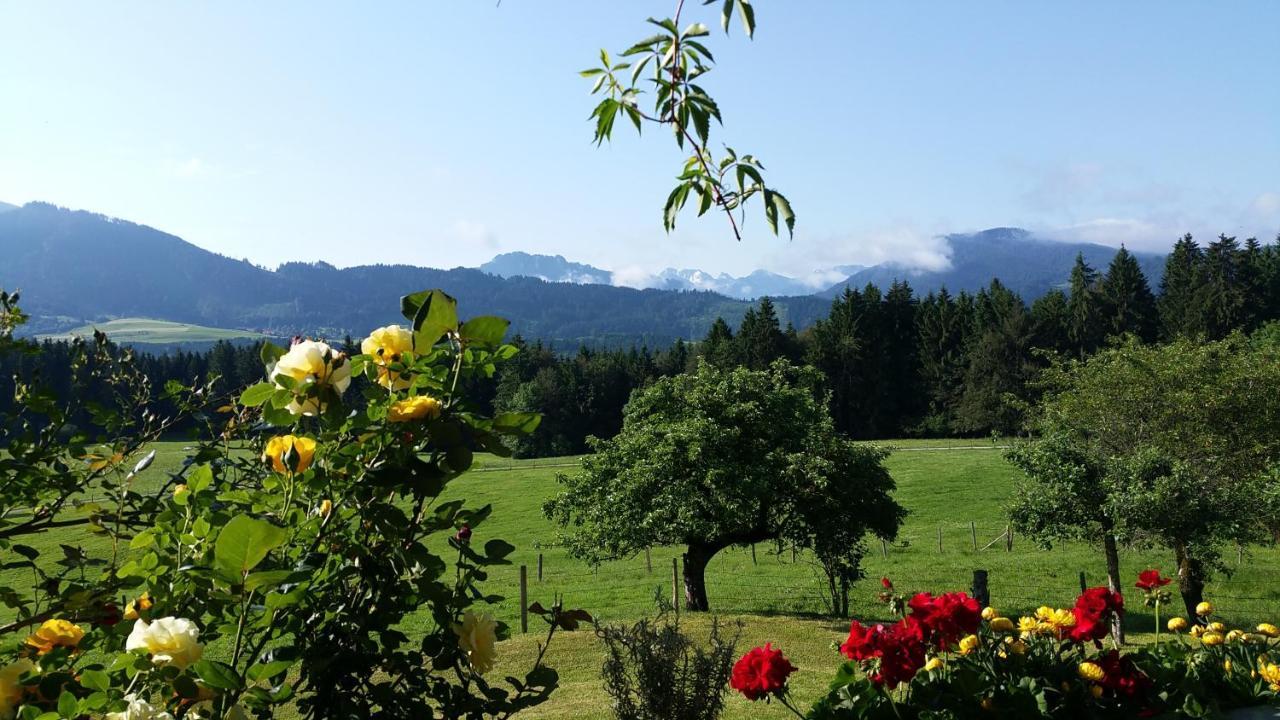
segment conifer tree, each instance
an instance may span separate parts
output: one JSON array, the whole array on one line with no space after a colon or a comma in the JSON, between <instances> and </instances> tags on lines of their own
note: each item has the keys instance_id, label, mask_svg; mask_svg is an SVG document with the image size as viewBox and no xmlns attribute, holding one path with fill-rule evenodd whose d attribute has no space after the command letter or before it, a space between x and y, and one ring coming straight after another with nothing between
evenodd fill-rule
<instances>
[{"instance_id":1,"label":"conifer tree","mask_svg":"<svg viewBox=\"0 0 1280 720\"><path fill-rule=\"evenodd\" d=\"M1096 350L1102 341L1100 304L1098 294L1098 273L1085 262L1082 253L1078 253L1070 277L1070 289L1068 305L1069 317L1068 335L1074 352L1082 357Z\"/></svg>"},{"instance_id":2,"label":"conifer tree","mask_svg":"<svg viewBox=\"0 0 1280 720\"><path fill-rule=\"evenodd\" d=\"M1162 340L1171 340L1180 337L1195 337L1204 333L1204 321L1197 303L1204 280L1204 260L1203 251L1191 235L1187 234L1177 241L1167 259L1160 285L1160 296L1158 302Z\"/></svg>"},{"instance_id":3,"label":"conifer tree","mask_svg":"<svg viewBox=\"0 0 1280 720\"><path fill-rule=\"evenodd\" d=\"M1156 300L1135 257L1122 245L1114 257L1100 285L1100 293L1103 301L1104 331L1111 336L1131 333L1145 342L1154 341L1157 331L1157 317Z\"/></svg>"}]
</instances>

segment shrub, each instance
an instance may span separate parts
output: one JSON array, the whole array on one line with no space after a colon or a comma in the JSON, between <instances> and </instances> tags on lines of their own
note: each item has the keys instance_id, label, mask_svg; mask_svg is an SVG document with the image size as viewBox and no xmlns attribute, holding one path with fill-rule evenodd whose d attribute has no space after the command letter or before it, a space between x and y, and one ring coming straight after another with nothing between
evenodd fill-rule
<instances>
[{"instance_id":1,"label":"shrub","mask_svg":"<svg viewBox=\"0 0 1280 720\"><path fill-rule=\"evenodd\" d=\"M702 648L681 631L678 619L671 621L665 613L654 619L643 619L632 625L597 625L596 631L608 652L602 670L607 692L612 699L612 710L617 720L714 720L722 712L725 689L730 678L736 643L740 634L740 626L732 637L726 637L718 620L713 619L707 646Z\"/></svg>"}]
</instances>

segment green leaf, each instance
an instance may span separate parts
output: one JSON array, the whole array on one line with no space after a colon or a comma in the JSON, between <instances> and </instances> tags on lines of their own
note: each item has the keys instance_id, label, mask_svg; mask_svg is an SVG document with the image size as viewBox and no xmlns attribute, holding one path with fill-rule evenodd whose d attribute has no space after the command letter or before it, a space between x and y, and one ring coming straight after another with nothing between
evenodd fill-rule
<instances>
[{"instance_id":1,"label":"green leaf","mask_svg":"<svg viewBox=\"0 0 1280 720\"><path fill-rule=\"evenodd\" d=\"M208 488L212 484L213 478L212 468L207 464L203 464L196 467L187 475L186 482L191 492L196 493L200 492Z\"/></svg>"},{"instance_id":2,"label":"green leaf","mask_svg":"<svg viewBox=\"0 0 1280 720\"><path fill-rule=\"evenodd\" d=\"M497 415L493 420L494 429L498 431L528 433L536 429L541 421L542 417L539 413L525 412L510 412Z\"/></svg>"},{"instance_id":3,"label":"green leaf","mask_svg":"<svg viewBox=\"0 0 1280 720\"><path fill-rule=\"evenodd\" d=\"M70 691L64 690L60 695L57 703L58 713L61 717L68 718L74 718L78 716L79 704L77 698Z\"/></svg>"},{"instance_id":4,"label":"green leaf","mask_svg":"<svg viewBox=\"0 0 1280 720\"><path fill-rule=\"evenodd\" d=\"M241 681L234 669L225 663L205 659L196 663L194 667L195 672L206 685L219 690L232 691L240 689Z\"/></svg>"},{"instance_id":5,"label":"green leaf","mask_svg":"<svg viewBox=\"0 0 1280 720\"><path fill-rule=\"evenodd\" d=\"M463 324L460 333L463 339L469 343L478 343L489 346L497 346L501 343L510 324L508 320L494 316L481 316L470 319Z\"/></svg>"},{"instance_id":6,"label":"green leaf","mask_svg":"<svg viewBox=\"0 0 1280 720\"><path fill-rule=\"evenodd\" d=\"M239 397L240 404L246 407L256 407L261 405L271 398L276 390L276 386L272 383L260 382L244 390Z\"/></svg>"},{"instance_id":7,"label":"green leaf","mask_svg":"<svg viewBox=\"0 0 1280 720\"><path fill-rule=\"evenodd\" d=\"M402 311L413 323L415 351L422 353L429 351L447 331L456 330L458 325L457 310L457 300L440 290L428 290L403 297L401 301Z\"/></svg>"},{"instance_id":8,"label":"green leaf","mask_svg":"<svg viewBox=\"0 0 1280 720\"><path fill-rule=\"evenodd\" d=\"M682 34L682 38L689 38L707 36L710 32L706 25L702 23L693 23L686 28Z\"/></svg>"},{"instance_id":9,"label":"green leaf","mask_svg":"<svg viewBox=\"0 0 1280 720\"><path fill-rule=\"evenodd\" d=\"M246 592L250 592L265 587L274 587L283 583L291 579L295 572L291 570L273 570L251 573L245 578L244 585Z\"/></svg>"},{"instance_id":10,"label":"green leaf","mask_svg":"<svg viewBox=\"0 0 1280 720\"><path fill-rule=\"evenodd\" d=\"M794 237L795 216L787 199L780 193L772 190L772 200L774 206L781 215L783 220L786 225L789 232L789 236ZM775 229L775 234L777 234L776 226Z\"/></svg>"},{"instance_id":11,"label":"green leaf","mask_svg":"<svg viewBox=\"0 0 1280 720\"><path fill-rule=\"evenodd\" d=\"M110 679L107 673L100 670L90 669L85 669L80 672L80 684L87 689L101 691L107 691L110 686Z\"/></svg>"},{"instance_id":12,"label":"green leaf","mask_svg":"<svg viewBox=\"0 0 1280 720\"><path fill-rule=\"evenodd\" d=\"M214 569L226 578L236 583L243 582L248 573L262 561L270 551L284 543L288 537L286 531L266 521L245 515L240 515L232 519L219 534L215 544Z\"/></svg>"},{"instance_id":13,"label":"green leaf","mask_svg":"<svg viewBox=\"0 0 1280 720\"><path fill-rule=\"evenodd\" d=\"M275 364L276 361L286 353L286 349L269 342L264 342L260 348L259 353L261 361L265 367L269 367Z\"/></svg>"},{"instance_id":14,"label":"green leaf","mask_svg":"<svg viewBox=\"0 0 1280 720\"><path fill-rule=\"evenodd\" d=\"M737 0L739 13L746 33L749 38L753 38L755 26L755 18L754 9L751 5L750 0Z\"/></svg>"}]
</instances>

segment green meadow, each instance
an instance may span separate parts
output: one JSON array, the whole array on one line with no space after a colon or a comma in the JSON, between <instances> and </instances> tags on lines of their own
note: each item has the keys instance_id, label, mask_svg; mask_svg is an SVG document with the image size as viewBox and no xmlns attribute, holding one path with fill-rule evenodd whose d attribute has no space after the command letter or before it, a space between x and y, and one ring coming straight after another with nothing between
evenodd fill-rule
<instances>
[{"instance_id":1,"label":"green meadow","mask_svg":"<svg viewBox=\"0 0 1280 720\"><path fill-rule=\"evenodd\" d=\"M1090 584L1100 584L1104 577L1100 551L1087 543L1072 543L1045 549L1015 534L1011 551L1006 544L1003 510L1018 474L1003 458L1002 448L988 440L884 442L895 450L886 462L897 483L896 497L911 513L893 543L869 542L864 560L867 579L854 587L851 611L858 619L889 619L876 598L880 576L890 577L901 591L969 589L974 569L989 571L992 605L1013 616L1043 604L1068 605L1078 592L1081 571ZM575 470L576 457L518 461L484 456L471 472L451 484L445 496L494 506L493 516L475 530L474 543L500 537L518 546L510 565L493 569L486 588L507 598L490 609L511 628L512 638L501 644L499 674L520 674L532 660L546 627L532 617L528 634L520 633L519 567L526 568L529 600L549 604L558 596L570 607L582 607L604 622L625 621L656 612L655 596L672 597L672 562L680 550L668 546L592 568L569 557L557 543L556 530L541 514L541 503L557 491L556 474ZM784 649L800 669L791 685L803 707L820 695L839 662L831 644L841 640L848 622L825 617L820 572L810 558L763 545L726 550L712 561L707 574L712 613L731 625L742 622L741 648L770 641ZM1208 589L1225 622L1241 624L1280 620L1280 551L1271 546L1228 552L1228 572L1219 574ZM558 634L547 660L562 673L562 686L547 704L520 717L597 719L609 718L599 678L601 653L592 632ZM60 553L58 545L79 546L102 557L111 547L100 538L65 530L34 539L43 552ZM159 443L156 463L142 475L139 490L154 486L180 467L184 443ZM1126 577L1155 566L1170 574L1174 566L1168 553L1128 547L1121 558ZM1125 623L1134 640L1146 641L1154 620L1133 592ZM782 707L752 706L737 696L730 698L726 719L787 717ZM694 634L705 636L711 616L681 614L681 623Z\"/></svg>"},{"instance_id":2,"label":"green meadow","mask_svg":"<svg viewBox=\"0 0 1280 720\"><path fill-rule=\"evenodd\" d=\"M87 338L92 336L95 329L104 332L112 341L122 344L163 344L186 343L209 343L221 340L259 340L268 337L260 333L234 329L216 328L190 324L142 318L122 318L104 322L88 324L61 333L38 336L42 340L69 340L76 337Z\"/></svg>"}]
</instances>

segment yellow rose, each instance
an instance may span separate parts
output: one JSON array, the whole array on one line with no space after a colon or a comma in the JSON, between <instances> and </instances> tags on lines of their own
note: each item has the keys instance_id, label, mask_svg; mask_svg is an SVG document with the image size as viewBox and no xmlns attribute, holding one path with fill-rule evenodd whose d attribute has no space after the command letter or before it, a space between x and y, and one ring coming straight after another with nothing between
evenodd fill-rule
<instances>
[{"instance_id":1,"label":"yellow rose","mask_svg":"<svg viewBox=\"0 0 1280 720\"><path fill-rule=\"evenodd\" d=\"M127 704L126 709L122 712L106 713L105 720L173 720L173 716L161 707L153 706L144 699L133 694L128 694L123 698ZM195 713L190 713L186 717L192 717Z\"/></svg>"},{"instance_id":2,"label":"yellow rose","mask_svg":"<svg viewBox=\"0 0 1280 720\"><path fill-rule=\"evenodd\" d=\"M1083 679L1092 682L1101 682L1105 677L1105 672L1102 667L1095 663L1086 661L1078 664L1078 675Z\"/></svg>"},{"instance_id":3,"label":"yellow rose","mask_svg":"<svg viewBox=\"0 0 1280 720\"><path fill-rule=\"evenodd\" d=\"M1076 621L1074 614L1071 610L1063 609L1053 609L1046 606L1042 606L1036 610L1036 618L1044 629L1048 629L1060 634L1065 630L1074 626Z\"/></svg>"},{"instance_id":4,"label":"yellow rose","mask_svg":"<svg viewBox=\"0 0 1280 720\"><path fill-rule=\"evenodd\" d=\"M982 619L990 621L1000 616L998 612L995 608L991 607L987 607L982 610L981 615Z\"/></svg>"},{"instance_id":5,"label":"yellow rose","mask_svg":"<svg viewBox=\"0 0 1280 720\"><path fill-rule=\"evenodd\" d=\"M441 402L433 397L423 395L409 398L392 403L388 410L388 421L395 423L437 418L441 413Z\"/></svg>"},{"instance_id":6,"label":"yellow rose","mask_svg":"<svg viewBox=\"0 0 1280 720\"><path fill-rule=\"evenodd\" d=\"M25 689L20 680L25 673L38 671L36 665L28 659L22 658L0 669L0 718L7 720L13 717L17 708L21 705Z\"/></svg>"},{"instance_id":7,"label":"yellow rose","mask_svg":"<svg viewBox=\"0 0 1280 720\"><path fill-rule=\"evenodd\" d=\"M1225 638L1228 643L1240 641L1244 638L1244 633L1237 629L1232 629L1227 633Z\"/></svg>"},{"instance_id":8,"label":"yellow rose","mask_svg":"<svg viewBox=\"0 0 1280 720\"><path fill-rule=\"evenodd\" d=\"M1168 630L1174 632L1179 632L1187 629L1189 623L1185 618L1179 617L1173 617L1168 620L1167 625Z\"/></svg>"},{"instance_id":9,"label":"yellow rose","mask_svg":"<svg viewBox=\"0 0 1280 720\"><path fill-rule=\"evenodd\" d=\"M51 651L56 647L62 647L75 648L84 636L84 630L77 625L69 621L61 619L51 619L46 621L25 641L26 645L36 650L37 654L43 655Z\"/></svg>"},{"instance_id":10,"label":"yellow rose","mask_svg":"<svg viewBox=\"0 0 1280 720\"><path fill-rule=\"evenodd\" d=\"M1256 627L1257 632L1268 637L1273 638L1280 637L1280 628L1273 624L1267 623L1262 623Z\"/></svg>"},{"instance_id":11,"label":"yellow rose","mask_svg":"<svg viewBox=\"0 0 1280 720\"><path fill-rule=\"evenodd\" d=\"M1019 619L1018 628L1023 637L1029 637L1037 634L1040 630L1040 625L1035 618L1023 616Z\"/></svg>"},{"instance_id":12,"label":"yellow rose","mask_svg":"<svg viewBox=\"0 0 1280 720\"><path fill-rule=\"evenodd\" d=\"M1209 601L1204 601L1197 604L1195 611L1198 616L1206 616L1211 615L1214 611L1214 606Z\"/></svg>"},{"instance_id":13,"label":"yellow rose","mask_svg":"<svg viewBox=\"0 0 1280 720\"><path fill-rule=\"evenodd\" d=\"M1193 637L1200 637L1205 631L1205 627L1198 625L1193 625L1188 633Z\"/></svg>"},{"instance_id":14,"label":"yellow rose","mask_svg":"<svg viewBox=\"0 0 1280 720\"><path fill-rule=\"evenodd\" d=\"M1104 693L1104 689L1098 685L1094 685L1090 687L1090 692L1093 698L1100 699Z\"/></svg>"},{"instance_id":15,"label":"yellow rose","mask_svg":"<svg viewBox=\"0 0 1280 720\"><path fill-rule=\"evenodd\" d=\"M1027 644L1023 640L1011 637L1007 637L1004 642L1007 647L1008 651L1016 655L1025 655L1029 649Z\"/></svg>"},{"instance_id":16,"label":"yellow rose","mask_svg":"<svg viewBox=\"0 0 1280 720\"><path fill-rule=\"evenodd\" d=\"M151 655L152 662L157 665L171 665L183 669L202 658L203 646L198 642L199 630L194 623L186 619L165 616L150 623L140 619L136 623L126 642L126 651L144 650Z\"/></svg>"},{"instance_id":17,"label":"yellow rose","mask_svg":"<svg viewBox=\"0 0 1280 720\"><path fill-rule=\"evenodd\" d=\"M1280 693L1280 665L1272 663L1260 663L1258 670L1256 671L1256 675L1261 677L1264 681L1270 684L1272 690Z\"/></svg>"},{"instance_id":18,"label":"yellow rose","mask_svg":"<svg viewBox=\"0 0 1280 720\"><path fill-rule=\"evenodd\" d=\"M476 672L482 675L492 669L496 659L496 621L487 613L478 614L468 611L464 613L462 622L453 624L452 629L459 639L459 646Z\"/></svg>"},{"instance_id":19,"label":"yellow rose","mask_svg":"<svg viewBox=\"0 0 1280 720\"><path fill-rule=\"evenodd\" d=\"M990 629L994 632L1011 632L1015 630L1015 625L1009 618L1001 617L997 617L990 620L989 625Z\"/></svg>"},{"instance_id":20,"label":"yellow rose","mask_svg":"<svg viewBox=\"0 0 1280 720\"><path fill-rule=\"evenodd\" d=\"M978 636L970 634L959 641L959 649L960 653L966 655L971 653L979 647L980 642Z\"/></svg>"},{"instance_id":21,"label":"yellow rose","mask_svg":"<svg viewBox=\"0 0 1280 720\"><path fill-rule=\"evenodd\" d=\"M301 473L306 471L312 463L317 444L315 440L310 438L290 435L272 437L268 442L262 457L264 462L269 462L275 471L281 473Z\"/></svg>"},{"instance_id":22,"label":"yellow rose","mask_svg":"<svg viewBox=\"0 0 1280 720\"><path fill-rule=\"evenodd\" d=\"M1223 662L1224 671L1229 674L1233 671L1233 665L1232 660L1228 658Z\"/></svg>"},{"instance_id":23,"label":"yellow rose","mask_svg":"<svg viewBox=\"0 0 1280 720\"><path fill-rule=\"evenodd\" d=\"M132 600L127 603L123 616L124 620L137 620L140 614L151 609L153 603L148 593L145 592L135 600Z\"/></svg>"},{"instance_id":24,"label":"yellow rose","mask_svg":"<svg viewBox=\"0 0 1280 720\"><path fill-rule=\"evenodd\" d=\"M350 365L344 355L336 352L326 343L308 340L294 344L285 355L279 358L269 372L270 379L282 388L281 377L293 380L291 390L297 397L286 407L292 415L315 415L323 411L322 400L314 396L306 397L308 390L314 387L327 387L340 396L350 384Z\"/></svg>"},{"instance_id":25,"label":"yellow rose","mask_svg":"<svg viewBox=\"0 0 1280 720\"><path fill-rule=\"evenodd\" d=\"M1200 641L1206 646L1210 647L1219 645L1224 642L1223 636L1219 633L1211 631L1203 633L1200 637Z\"/></svg>"},{"instance_id":26,"label":"yellow rose","mask_svg":"<svg viewBox=\"0 0 1280 720\"><path fill-rule=\"evenodd\" d=\"M317 510L318 515L322 518L326 518L331 514L333 506L330 499L327 498L322 500Z\"/></svg>"},{"instance_id":27,"label":"yellow rose","mask_svg":"<svg viewBox=\"0 0 1280 720\"><path fill-rule=\"evenodd\" d=\"M392 390L401 390L408 387L410 382L399 373L388 368L392 364L408 359L403 357L413 351L413 337L410 331L398 325L392 325L375 329L361 344L361 352L371 357L378 370L378 383Z\"/></svg>"},{"instance_id":28,"label":"yellow rose","mask_svg":"<svg viewBox=\"0 0 1280 720\"><path fill-rule=\"evenodd\" d=\"M1213 622L1206 625L1207 629L1213 632L1220 634L1226 632L1226 627L1224 623L1220 622Z\"/></svg>"},{"instance_id":29,"label":"yellow rose","mask_svg":"<svg viewBox=\"0 0 1280 720\"><path fill-rule=\"evenodd\" d=\"M931 657L926 663L923 668L925 671L930 672L941 670L944 664L942 659L938 657Z\"/></svg>"}]
</instances>

